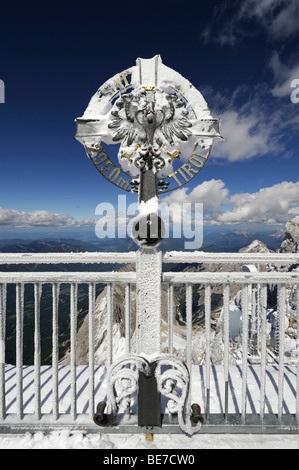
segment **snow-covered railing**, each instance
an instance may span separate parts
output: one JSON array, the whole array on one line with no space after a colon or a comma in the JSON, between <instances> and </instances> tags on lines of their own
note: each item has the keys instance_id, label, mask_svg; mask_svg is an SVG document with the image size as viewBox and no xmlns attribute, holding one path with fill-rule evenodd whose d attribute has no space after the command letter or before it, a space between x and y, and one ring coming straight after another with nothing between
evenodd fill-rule
<instances>
[{"instance_id":1,"label":"snow-covered railing","mask_svg":"<svg viewBox=\"0 0 299 470\"><path fill-rule=\"evenodd\" d=\"M298 271L285 272L273 270L263 272L189 272L163 272L161 281L167 290L168 310L166 353L176 355L175 334L175 290L180 285L185 286L186 303L184 360L190 373L190 388L188 392L187 406L189 410L194 398L202 406L205 422L201 432L225 432L228 425L231 432L275 432L295 432L298 421L298 361L292 364L285 359L285 329L284 325L289 288L293 288L296 295L296 338L298 343L299 287ZM107 351L105 366L109 368L114 362L114 337L113 292L115 283L124 285L125 339L124 354L132 354L131 308L132 298L131 285L136 283L136 272L43 272L32 271L28 272L0 272L0 429L7 430L51 428L65 425L99 431L92 421L95 409L96 392L102 383L105 396L104 369L95 364L95 296L97 283L106 285ZM257 253L194 253L168 252L162 256L167 268L171 263L217 263L289 266L299 263L299 254ZM86 253L0 254L0 264L52 264L135 263L136 252L126 253ZM52 284L52 366L41 366L41 355L40 302L43 284ZM61 283L70 284L70 362L67 371L59 363L59 291ZM80 284L88 284L88 367L78 366L76 361L77 339L77 312L78 288ZM237 365L231 365L230 314L230 287L236 284L240 285L242 318L241 347L242 356ZM193 325L192 301L196 284L204 286L204 352L202 362L195 364L192 357ZM27 284L34 285L34 364L27 369L23 357L24 290ZM6 294L9 283L16 285L16 365L5 365L6 313ZM223 360L221 365L214 365L212 354L212 290L215 285L222 285L222 334ZM276 346L272 351L267 342L267 292L270 285L278 286L277 305ZM137 410L127 408L122 426L108 430L139 432L133 413ZM178 432L173 417L168 426L154 432ZM253 378L259 384L254 406L250 393ZM251 343L254 332L258 336L256 356L251 355ZM268 393L269 381L274 383L276 405ZM253 309L258 312L258 326L253 324ZM64 373L70 377L69 385L63 389ZM215 410L214 402L217 398L220 404L220 409ZM253 304L252 289L254 285L257 293ZM87 398L81 407L82 395L86 391ZM241 378L236 382L235 371L240 372ZM69 396L69 405L65 406L65 396ZM46 388L45 382L52 385L50 391ZM88 386L80 385L83 377ZM50 399L52 405L43 411ZM250 398L251 413L247 412ZM27 375L34 378L28 382ZM32 406L27 413L29 401ZM274 369L269 370L270 361ZM237 397L238 386L241 391Z\"/></svg>"},{"instance_id":2,"label":"snow-covered railing","mask_svg":"<svg viewBox=\"0 0 299 470\"><path fill-rule=\"evenodd\" d=\"M1 253L0 260L0 264L56 264L63 263L70 264L117 263L134 263L136 260L136 251L124 253L108 252L63 253ZM232 263L247 264L253 263L286 265L299 264L299 253L210 253L197 251L193 252L184 252L172 251L163 254L163 262L168 263Z\"/></svg>"},{"instance_id":3,"label":"snow-covered railing","mask_svg":"<svg viewBox=\"0 0 299 470\"><path fill-rule=\"evenodd\" d=\"M250 253L246 252L242 253L213 253L194 251L196 252L188 251L184 252L173 251L165 253L163 257L163 262L170 263L205 263L214 264L218 263L243 264L251 264L249 263L257 264L290 265L299 263L299 253Z\"/></svg>"},{"instance_id":4,"label":"snow-covered railing","mask_svg":"<svg viewBox=\"0 0 299 470\"><path fill-rule=\"evenodd\" d=\"M0 264L10 264L8 265L17 264L58 264L62 263L69 264L83 264L106 263L114 263L118 264L127 263L134 263L136 258L136 252L121 253L111 252L90 252L80 253L74 252L76 253L1 253L0 260Z\"/></svg>"},{"instance_id":5,"label":"snow-covered railing","mask_svg":"<svg viewBox=\"0 0 299 470\"><path fill-rule=\"evenodd\" d=\"M58 328L59 324L58 311L60 284L70 284L70 292L70 399L69 416L75 423L80 417L77 411L77 369L76 360L77 338L77 316L78 286L82 284L88 284L89 348L89 396L88 415L92 423L95 407L94 397L95 383L95 333L94 329L95 315L95 293L97 284L105 284L107 289L107 312L108 321L107 334L109 347L107 353L107 367L112 363L113 297L113 283L123 283L126 287L126 321L129 325L130 285L136 282L136 272L42 272L30 271L28 272L0 272L0 429L2 423L8 425L8 429L13 429L14 425L25 425L29 423L29 430L33 423L63 424L66 413L61 416L59 403L61 396L59 389L60 374L59 359L59 337ZM21 264L31 264L38 265L49 264L56 265L62 263L105 263L122 264L135 261L135 254L117 253L53 253L33 254L29 253L15 254L4 254L0 255L0 264L10 265ZM41 352L40 305L43 284L52 284L52 356L51 379L52 410L50 414L42 414L42 396L41 377L45 372L45 367L41 365ZM26 414L24 410L24 391L26 390L24 369L26 366L23 361L24 286L32 283L34 287L34 364L31 371L34 375L33 381L34 385L34 413ZM6 382L10 380L9 373L11 366L5 365L6 308L7 286L14 283L16 290L16 363L13 369L15 380L15 395L10 404L6 404L7 389ZM15 413L6 413L13 401L15 406ZM130 341L127 339L127 349Z\"/></svg>"},{"instance_id":6,"label":"snow-covered railing","mask_svg":"<svg viewBox=\"0 0 299 470\"><path fill-rule=\"evenodd\" d=\"M191 371L192 317L192 285L201 284L205 285L205 299L204 303L205 315L205 360L206 382L205 390L206 402L206 415L209 422L210 410L211 353L210 347L211 325L211 286L217 284L223 284L223 331L224 353L224 418L226 423L228 418L229 384L229 352L230 334L229 330L230 308L230 284L241 284L242 294L241 298L242 326L242 390L241 423L246 424L246 411L248 396L247 368L249 359L260 364L260 407L259 411L260 423L264 425L266 392L265 386L266 382L267 348L266 340L267 328L267 284L274 284L278 286L277 301L278 323L278 349L276 358L278 363L278 394L277 399L278 423L283 424L283 400L285 356L284 356L286 301L286 286L296 286L297 342L299 336L298 332L299 304L299 280L298 273L257 272L252 273L244 272L220 272L215 273L201 272L168 272L163 274L163 281L168 283L168 292L169 298L173 298L173 284L185 284L186 290L187 363ZM255 357L251 356L249 350L249 288L253 285L258 285L258 305L260 316L260 350ZM169 337L173 330L173 317L169 315ZM298 420L299 412L299 400L296 399L296 415ZM298 377L299 368L297 359L297 377ZM299 383L297 378L297 396ZM173 299L168 304L172 305ZM170 345L173 339L169 339Z\"/></svg>"}]
</instances>

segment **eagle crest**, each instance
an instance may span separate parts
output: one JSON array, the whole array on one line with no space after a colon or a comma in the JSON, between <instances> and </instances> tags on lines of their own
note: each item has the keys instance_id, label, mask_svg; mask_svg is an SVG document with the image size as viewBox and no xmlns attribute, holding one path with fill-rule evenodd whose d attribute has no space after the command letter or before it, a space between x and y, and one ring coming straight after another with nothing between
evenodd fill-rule
<instances>
[{"instance_id":1,"label":"eagle crest","mask_svg":"<svg viewBox=\"0 0 299 470\"><path fill-rule=\"evenodd\" d=\"M179 99L177 95L168 94L164 93L158 89L148 88L146 87L141 90L123 95L116 101L111 112L111 121L108 125L109 129L115 129L115 133L112 141L117 142L121 141L122 146L130 147L132 144L141 146L146 146L150 145L158 147L172 145L179 141L186 142L191 134L189 129L193 125L187 120L188 112L185 108L183 101Z\"/></svg>"}]
</instances>

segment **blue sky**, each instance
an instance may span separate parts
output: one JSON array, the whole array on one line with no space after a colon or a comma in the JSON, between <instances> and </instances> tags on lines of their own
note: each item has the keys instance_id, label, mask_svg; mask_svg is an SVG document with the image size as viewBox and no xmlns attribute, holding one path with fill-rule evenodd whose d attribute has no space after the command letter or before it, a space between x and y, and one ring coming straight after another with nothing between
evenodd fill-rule
<instances>
[{"instance_id":1,"label":"blue sky","mask_svg":"<svg viewBox=\"0 0 299 470\"><path fill-rule=\"evenodd\" d=\"M182 200L204 202L206 225L260 227L284 225L286 221L299 214L299 103L291 101L292 84L299 76L299 0L188 1L175 0L153 1L143 6L140 2L86 2L82 4L63 1L59 2L11 2L1 6L0 45L0 79L5 83L5 103L0 103L0 231L43 226L52 230L61 227L87 226L95 216L96 205L105 201L115 203L120 192L99 174L88 159L82 146L74 138L76 127L74 119L82 115L92 95L109 78L135 64L137 57L148 58L160 53L164 64L179 72L201 91L208 103L214 117L221 118L221 132L226 141L217 144L203 170L183 189L170 193L168 201ZM129 195L128 203L136 201L136 195Z\"/></svg>"}]
</instances>

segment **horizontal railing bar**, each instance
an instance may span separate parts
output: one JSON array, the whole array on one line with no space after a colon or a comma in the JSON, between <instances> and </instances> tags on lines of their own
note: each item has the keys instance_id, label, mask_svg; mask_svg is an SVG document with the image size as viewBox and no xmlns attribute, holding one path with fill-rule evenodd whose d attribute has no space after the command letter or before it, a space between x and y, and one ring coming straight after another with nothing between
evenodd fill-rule
<instances>
[{"instance_id":1,"label":"horizontal railing bar","mask_svg":"<svg viewBox=\"0 0 299 470\"><path fill-rule=\"evenodd\" d=\"M277 414L272 414L265 415L264 423L260 425L260 417L258 413L251 414L247 414L246 424L241 424L241 416L238 414L228 414L227 424L225 423L223 413L211 413L210 418L210 422L205 424L201 427L200 434L217 434L221 433L238 434L285 434L289 435L298 433L298 426L296 422L296 418L294 414L283 415L282 424L279 424ZM93 423L88 414L78 415L76 421L70 423L69 414L61 414L58 420L53 422L51 414L43 414L39 422L35 421L33 415L28 414L24 416L22 423L18 423L14 414L8 414L6 421L0 424L0 433L14 434L18 434L26 432L50 432L58 430L79 431L87 433L99 433L99 427ZM126 422L120 418L116 425L104 427L100 428L100 433L144 433L144 427L137 425L137 416L130 416L130 421ZM163 415L163 427L155 426L150 430L156 434L182 434L183 432L179 426L177 416L173 416L170 421L167 415Z\"/></svg>"},{"instance_id":2,"label":"horizontal railing bar","mask_svg":"<svg viewBox=\"0 0 299 470\"><path fill-rule=\"evenodd\" d=\"M164 254L163 257L163 262L168 263L232 263L246 264L250 263L271 264L294 264L299 263L299 253L212 253L195 251L186 252L172 251Z\"/></svg>"},{"instance_id":3,"label":"horizontal railing bar","mask_svg":"<svg viewBox=\"0 0 299 470\"><path fill-rule=\"evenodd\" d=\"M114 263L122 264L125 263L135 263L136 252L121 253L115 252L81 252L77 253L0 253L0 264L28 264L32 263L45 264L79 264Z\"/></svg>"},{"instance_id":4,"label":"horizontal railing bar","mask_svg":"<svg viewBox=\"0 0 299 470\"><path fill-rule=\"evenodd\" d=\"M299 279L298 272L290 272L286 273L276 272L257 272L255 273L241 272L164 272L162 278L162 282L177 283L191 283L195 284L208 283L214 284L227 283L244 283L251 284L255 283L292 284L297 284ZM74 282L81 283L87 283L91 282L100 283L115 282L132 283L136 282L136 272L4 272L0 274L0 283L32 283L36 282L43 283L53 283L51 282L66 283Z\"/></svg>"},{"instance_id":5,"label":"horizontal railing bar","mask_svg":"<svg viewBox=\"0 0 299 470\"><path fill-rule=\"evenodd\" d=\"M132 283L136 282L136 272L4 272L0 272L0 283L32 283L36 282L43 283L51 283L55 282L60 283L69 283L76 282L81 284L90 282L99 283L115 282Z\"/></svg>"},{"instance_id":6,"label":"horizontal railing bar","mask_svg":"<svg viewBox=\"0 0 299 470\"><path fill-rule=\"evenodd\" d=\"M282 272L257 272L253 273L243 272L164 272L162 278L162 282L175 283L191 283L196 284L209 283L213 284L234 283L240 284L242 283L253 284L260 283L283 284L298 284L299 275L298 272L290 272L286 273Z\"/></svg>"},{"instance_id":7,"label":"horizontal railing bar","mask_svg":"<svg viewBox=\"0 0 299 470\"><path fill-rule=\"evenodd\" d=\"M127 263L134 263L136 259L136 252L121 253L117 252L81 252L77 253L0 253L0 264L28 264L32 263L45 264L83 264L114 263L120 264ZM299 263L299 253L212 253L196 251L184 252L173 251L163 254L163 263L231 263L248 264L246 263L277 264L294 264Z\"/></svg>"}]
</instances>

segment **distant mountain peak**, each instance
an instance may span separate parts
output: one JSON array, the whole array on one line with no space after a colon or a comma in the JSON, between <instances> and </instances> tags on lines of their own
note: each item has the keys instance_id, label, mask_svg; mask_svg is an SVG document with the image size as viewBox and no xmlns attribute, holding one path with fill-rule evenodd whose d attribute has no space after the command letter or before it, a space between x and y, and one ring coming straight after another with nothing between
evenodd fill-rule
<instances>
[{"instance_id":1,"label":"distant mountain peak","mask_svg":"<svg viewBox=\"0 0 299 470\"><path fill-rule=\"evenodd\" d=\"M259 240L253 240L249 245L239 250L239 253L268 253L272 252L264 243Z\"/></svg>"}]
</instances>

